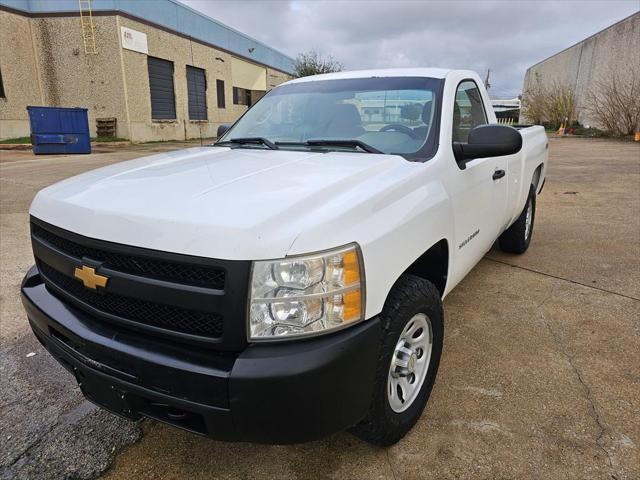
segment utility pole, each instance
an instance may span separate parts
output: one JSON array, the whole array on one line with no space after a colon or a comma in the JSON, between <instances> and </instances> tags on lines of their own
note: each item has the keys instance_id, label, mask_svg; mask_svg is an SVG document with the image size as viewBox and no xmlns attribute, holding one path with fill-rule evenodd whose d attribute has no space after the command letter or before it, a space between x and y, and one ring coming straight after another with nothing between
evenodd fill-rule
<instances>
[{"instance_id":1,"label":"utility pole","mask_svg":"<svg viewBox=\"0 0 640 480\"><path fill-rule=\"evenodd\" d=\"M485 89L487 90L491 87L490 80L490 69L487 69L487 71L484 82Z\"/></svg>"}]
</instances>

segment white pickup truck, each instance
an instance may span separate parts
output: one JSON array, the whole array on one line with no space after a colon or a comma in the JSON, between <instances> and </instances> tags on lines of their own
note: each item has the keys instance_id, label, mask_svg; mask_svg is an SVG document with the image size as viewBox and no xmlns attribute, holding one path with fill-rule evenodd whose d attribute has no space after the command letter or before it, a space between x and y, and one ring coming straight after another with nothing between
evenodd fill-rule
<instances>
[{"instance_id":1,"label":"white pickup truck","mask_svg":"<svg viewBox=\"0 0 640 480\"><path fill-rule=\"evenodd\" d=\"M34 265L22 284L22 298L33 331L50 353L75 375L84 394L95 403L133 420L146 416L219 439L287 444L316 439L346 428L373 444L388 445L398 441L418 421L433 387L442 351L444 330L442 300L496 242L507 252L522 253L528 248L533 232L536 198L544 183L548 153L544 128L499 126L479 76L471 71L432 69L396 69L339 73L296 79L273 89L231 127L222 126L216 144L122 162L62 181L39 192L30 208Z\"/></svg>"}]
</instances>

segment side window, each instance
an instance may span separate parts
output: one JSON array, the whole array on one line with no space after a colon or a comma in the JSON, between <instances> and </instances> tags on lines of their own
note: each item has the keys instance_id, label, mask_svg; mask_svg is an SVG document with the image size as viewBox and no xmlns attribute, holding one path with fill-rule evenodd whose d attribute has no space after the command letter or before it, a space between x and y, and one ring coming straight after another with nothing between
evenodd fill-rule
<instances>
[{"instance_id":1,"label":"side window","mask_svg":"<svg viewBox=\"0 0 640 480\"><path fill-rule=\"evenodd\" d=\"M467 142L469 131L473 128L479 125L486 124L487 120L480 92L474 81L469 80L461 82L457 89L455 99L453 121L453 142Z\"/></svg>"},{"instance_id":2,"label":"side window","mask_svg":"<svg viewBox=\"0 0 640 480\"><path fill-rule=\"evenodd\" d=\"M216 79L217 98L217 102L218 108L222 109L226 108L225 101L225 94L224 81L218 79L217 81Z\"/></svg>"},{"instance_id":3,"label":"side window","mask_svg":"<svg viewBox=\"0 0 640 480\"><path fill-rule=\"evenodd\" d=\"M0 69L0 98L6 98L2 77L2 73Z\"/></svg>"},{"instance_id":4,"label":"side window","mask_svg":"<svg viewBox=\"0 0 640 480\"><path fill-rule=\"evenodd\" d=\"M236 105L244 105L251 106L251 95L250 91L239 87L233 87L233 103Z\"/></svg>"}]
</instances>

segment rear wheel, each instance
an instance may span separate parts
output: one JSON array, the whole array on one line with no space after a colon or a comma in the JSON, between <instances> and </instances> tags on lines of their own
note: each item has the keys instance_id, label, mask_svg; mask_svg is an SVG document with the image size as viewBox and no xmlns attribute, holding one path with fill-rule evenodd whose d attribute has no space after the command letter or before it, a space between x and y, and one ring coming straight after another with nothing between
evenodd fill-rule
<instances>
[{"instance_id":1,"label":"rear wheel","mask_svg":"<svg viewBox=\"0 0 640 480\"><path fill-rule=\"evenodd\" d=\"M369 443L384 446L392 445L401 439L418 421L430 395L438 369L443 344L443 309L439 292L433 284L419 277L404 274L398 281L390 293L380 317L383 330L373 395L369 412L363 421L353 429L353 433Z\"/></svg>"},{"instance_id":2,"label":"rear wheel","mask_svg":"<svg viewBox=\"0 0 640 480\"><path fill-rule=\"evenodd\" d=\"M521 214L518 218L499 238L499 243L501 250L510 253L520 254L525 252L528 248L531 241L534 226L536 202L536 193L533 184L530 188L526 204Z\"/></svg>"}]
</instances>

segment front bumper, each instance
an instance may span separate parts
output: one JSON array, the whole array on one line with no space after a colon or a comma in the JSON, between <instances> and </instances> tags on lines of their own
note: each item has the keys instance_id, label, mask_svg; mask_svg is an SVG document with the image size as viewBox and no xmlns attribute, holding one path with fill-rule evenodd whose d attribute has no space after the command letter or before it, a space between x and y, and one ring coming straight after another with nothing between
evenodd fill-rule
<instances>
[{"instance_id":1,"label":"front bumper","mask_svg":"<svg viewBox=\"0 0 640 480\"><path fill-rule=\"evenodd\" d=\"M345 330L314 339L268 344L250 345L241 352L219 352L207 347L195 348L153 338L100 321L62 301L48 291L34 266L27 274L22 285L22 300L31 326L37 338L52 355L75 376L84 395L91 401L117 414L133 420L146 416L204 435L223 440L284 444L314 440L353 426L365 416L371 399L381 331L379 321L375 318Z\"/></svg>"}]
</instances>

